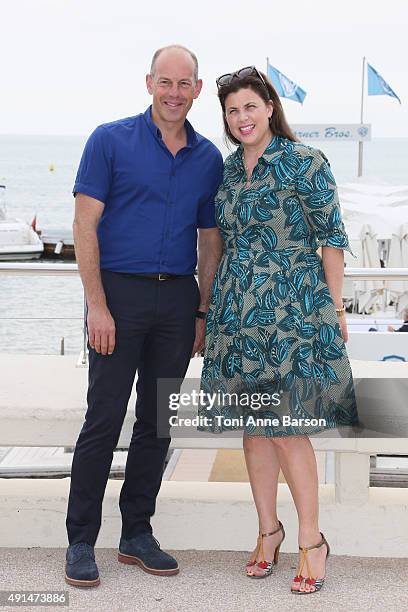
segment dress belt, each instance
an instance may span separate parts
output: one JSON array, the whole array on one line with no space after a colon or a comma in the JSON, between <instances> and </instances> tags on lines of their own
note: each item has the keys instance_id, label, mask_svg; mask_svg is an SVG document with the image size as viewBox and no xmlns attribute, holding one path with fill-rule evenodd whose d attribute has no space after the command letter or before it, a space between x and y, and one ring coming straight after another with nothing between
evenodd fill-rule
<instances>
[{"instance_id":1,"label":"dress belt","mask_svg":"<svg viewBox=\"0 0 408 612\"><path fill-rule=\"evenodd\" d=\"M290 246L283 249L273 249L273 253L277 253L290 251L294 252L298 251L311 252L313 253L317 251L318 246L314 246L310 247L301 245L299 246ZM233 246L228 246L228 244L225 248L224 253L226 254L230 252L235 253L233 252L238 252L242 251L246 252L248 251L253 253L260 254L267 252L269 252L268 249L257 249L245 248Z\"/></svg>"}]
</instances>

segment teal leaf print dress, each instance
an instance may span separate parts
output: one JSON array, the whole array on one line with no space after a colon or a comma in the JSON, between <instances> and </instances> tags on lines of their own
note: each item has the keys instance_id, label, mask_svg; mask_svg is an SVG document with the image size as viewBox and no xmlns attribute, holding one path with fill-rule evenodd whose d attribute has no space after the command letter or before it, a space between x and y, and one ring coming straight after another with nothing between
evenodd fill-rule
<instances>
[{"instance_id":1,"label":"teal leaf print dress","mask_svg":"<svg viewBox=\"0 0 408 612\"><path fill-rule=\"evenodd\" d=\"M216 197L216 219L224 241L224 252L214 279L206 327L206 340L200 392L205 399L199 407L200 424L198 430L216 433L240 428L250 435L267 437L318 433L324 429L359 425L352 375L333 302L326 281L321 258L316 251L320 245L351 251L341 216L336 186L328 161L321 151L275 135L254 169L248 189L241 146L225 160L223 179Z\"/></svg>"}]
</instances>

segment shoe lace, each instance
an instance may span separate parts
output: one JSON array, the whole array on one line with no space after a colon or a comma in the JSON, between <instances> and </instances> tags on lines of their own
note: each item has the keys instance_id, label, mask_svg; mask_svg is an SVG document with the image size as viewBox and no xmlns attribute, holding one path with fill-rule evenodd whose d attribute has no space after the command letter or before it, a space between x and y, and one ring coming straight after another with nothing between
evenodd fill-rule
<instances>
[{"instance_id":1,"label":"shoe lace","mask_svg":"<svg viewBox=\"0 0 408 612\"><path fill-rule=\"evenodd\" d=\"M95 559L94 554L94 552L92 548L88 543L84 542L80 542L77 546L77 551L80 553L84 553L85 555L93 560Z\"/></svg>"}]
</instances>

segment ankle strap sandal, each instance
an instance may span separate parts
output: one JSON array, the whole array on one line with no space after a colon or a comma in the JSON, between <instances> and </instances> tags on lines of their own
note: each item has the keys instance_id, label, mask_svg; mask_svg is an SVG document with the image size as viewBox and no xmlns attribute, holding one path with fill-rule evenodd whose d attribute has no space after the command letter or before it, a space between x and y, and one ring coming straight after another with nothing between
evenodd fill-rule
<instances>
[{"instance_id":1,"label":"ankle strap sandal","mask_svg":"<svg viewBox=\"0 0 408 612\"><path fill-rule=\"evenodd\" d=\"M272 574L273 566L278 563L280 547L285 537L285 532L282 524L279 520L279 527L275 530L271 532L259 534L256 549L251 558L246 565L246 567L252 567L256 564L258 568L262 569L263 571L262 575L248 574L246 575L251 578L264 578ZM273 561L267 561L265 558L263 546L263 539L270 536L274 535L280 531L282 531L282 541L276 546L273 557ZM261 556L261 562L255 563L259 553Z\"/></svg>"},{"instance_id":2,"label":"ankle strap sandal","mask_svg":"<svg viewBox=\"0 0 408 612\"><path fill-rule=\"evenodd\" d=\"M298 589L291 588L291 592L297 594L308 594L316 592L320 590L324 584L325 578L314 578L311 570L308 557L308 551L310 550L319 548L325 544L327 548L326 561L329 556L330 550L329 545L322 532L320 532L321 540L318 544L305 547L299 546L299 550L301 551L301 557L295 578L292 580L296 583L299 583L299 589L302 581L309 585L314 587L314 589L309 591L301 591ZM302 576L302 570L306 562L308 576Z\"/></svg>"}]
</instances>

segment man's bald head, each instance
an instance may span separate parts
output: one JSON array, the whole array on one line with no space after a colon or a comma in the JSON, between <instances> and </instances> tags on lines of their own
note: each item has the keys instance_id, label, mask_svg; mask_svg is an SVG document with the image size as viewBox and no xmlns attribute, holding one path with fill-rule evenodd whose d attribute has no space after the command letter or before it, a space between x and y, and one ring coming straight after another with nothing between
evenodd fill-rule
<instances>
[{"instance_id":1,"label":"man's bald head","mask_svg":"<svg viewBox=\"0 0 408 612\"><path fill-rule=\"evenodd\" d=\"M151 64L150 74L154 77L156 70L156 63L158 59L163 53L167 53L177 55L186 55L192 60L192 64L195 83L198 81L198 61L196 55L191 51L187 48L181 45L170 45L159 49L154 53Z\"/></svg>"}]
</instances>

